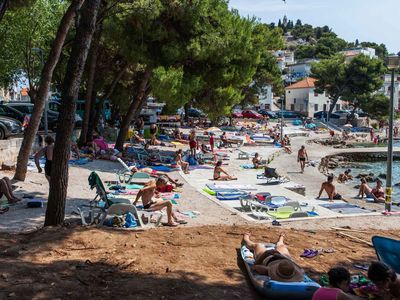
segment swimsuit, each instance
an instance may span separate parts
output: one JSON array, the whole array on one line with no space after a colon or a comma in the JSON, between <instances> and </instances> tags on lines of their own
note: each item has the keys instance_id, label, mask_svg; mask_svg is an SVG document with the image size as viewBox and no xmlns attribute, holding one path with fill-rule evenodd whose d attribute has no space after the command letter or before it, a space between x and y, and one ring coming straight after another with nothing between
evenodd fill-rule
<instances>
[{"instance_id":1,"label":"swimsuit","mask_svg":"<svg viewBox=\"0 0 400 300\"><path fill-rule=\"evenodd\" d=\"M300 157L299 160L301 161L305 161L307 159L304 157Z\"/></svg>"},{"instance_id":2,"label":"swimsuit","mask_svg":"<svg viewBox=\"0 0 400 300\"><path fill-rule=\"evenodd\" d=\"M47 148L46 146L45 157L46 160L44 168L45 172L45 176L46 175L50 177L51 173L52 161L50 160L48 160L47 155Z\"/></svg>"},{"instance_id":3,"label":"swimsuit","mask_svg":"<svg viewBox=\"0 0 400 300\"><path fill-rule=\"evenodd\" d=\"M320 287L314 294L312 300L336 300L337 298L337 296L340 291L341 290L336 288L332 288Z\"/></svg>"},{"instance_id":4,"label":"swimsuit","mask_svg":"<svg viewBox=\"0 0 400 300\"><path fill-rule=\"evenodd\" d=\"M337 195L333 196L333 200L341 200L342 198L343 197L339 194L335 194Z\"/></svg>"}]
</instances>

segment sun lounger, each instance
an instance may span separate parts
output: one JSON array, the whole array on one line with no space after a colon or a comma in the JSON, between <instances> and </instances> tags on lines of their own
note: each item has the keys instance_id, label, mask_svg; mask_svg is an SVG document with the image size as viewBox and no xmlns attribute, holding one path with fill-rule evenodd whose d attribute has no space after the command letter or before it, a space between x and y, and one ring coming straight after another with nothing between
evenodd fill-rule
<instances>
[{"instance_id":1,"label":"sun lounger","mask_svg":"<svg viewBox=\"0 0 400 300\"><path fill-rule=\"evenodd\" d=\"M117 158L117 161L125 168L122 170L117 172L117 178L120 183L130 184L133 183L146 183L151 180L152 180L151 176L147 173L143 172L138 172L132 173L130 168L126 165L124 161L123 161L119 158Z\"/></svg>"},{"instance_id":2,"label":"sun lounger","mask_svg":"<svg viewBox=\"0 0 400 300\"><path fill-rule=\"evenodd\" d=\"M238 149L239 153L238 154L238 159L250 159L250 158L255 156L255 152L251 153Z\"/></svg>"},{"instance_id":3,"label":"sun lounger","mask_svg":"<svg viewBox=\"0 0 400 300\"><path fill-rule=\"evenodd\" d=\"M400 241L380 236L373 236L372 239L372 243L375 249L378 259L389 266L398 274L400 274Z\"/></svg>"}]
</instances>

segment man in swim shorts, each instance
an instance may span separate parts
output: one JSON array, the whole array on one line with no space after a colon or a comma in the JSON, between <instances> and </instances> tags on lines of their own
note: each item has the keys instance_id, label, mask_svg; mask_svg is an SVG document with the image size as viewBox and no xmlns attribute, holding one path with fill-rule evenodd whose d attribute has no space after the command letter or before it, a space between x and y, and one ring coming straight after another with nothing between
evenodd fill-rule
<instances>
[{"instance_id":1,"label":"man in swim shorts","mask_svg":"<svg viewBox=\"0 0 400 300\"><path fill-rule=\"evenodd\" d=\"M323 191L325 190L328 195L330 203L331 202L333 202L333 200L341 200L342 198L342 196L341 195L337 193L335 185L333 183L334 176L333 174L329 174L327 178L327 181L322 183L321 188L319 194L317 198L318 199L320 198Z\"/></svg>"},{"instance_id":2,"label":"man in swim shorts","mask_svg":"<svg viewBox=\"0 0 400 300\"><path fill-rule=\"evenodd\" d=\"M301 169L301 173L304 173L305 163L306 165L306 160L308 160L308 155L304 145L303 144L298 152L298 155L297 160L300 164Z\"/></svg>"}]
</instances>

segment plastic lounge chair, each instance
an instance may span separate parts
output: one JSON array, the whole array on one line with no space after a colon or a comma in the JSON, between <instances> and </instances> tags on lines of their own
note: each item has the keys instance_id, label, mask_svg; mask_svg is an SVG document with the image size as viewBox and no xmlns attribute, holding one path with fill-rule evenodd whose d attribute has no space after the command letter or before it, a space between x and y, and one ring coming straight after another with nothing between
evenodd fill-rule
<instances>
[{"instance_id":1,"label":"plastic lounge chair","mask_svg":"<svg viewBox=\"0 0 400 300\"><path fill-rule=\"evenodd\" d=\"M380 236L372 236L372 243L375 249L378 259L392 268L396 273L400 274L400 241L393 239Z\"/></svg>"},{"instance_id":2,"label":"plastic lounge chair","mask_svg":"<svg viewBox=\"0 0 400 300\"><path fill-rule=\"evenodd\" d=\"M238 149L239 153L238 154L238 159L250 159L250 158L255 156L255 153L251 153Z\"/></svg>"},{"instance_id":3,"label":"plastic lounge chair","mask_svg":"<svg viewBox=\"0 0 400 300\"><path fill-rule=\"evenodd\" d=\"M259 220L264 219L270 219L269 210L268 206L261 203L255 200L248 200L247 202L251 212L251 214Z\"/></svg>"},{"instance_id":4,"label":"plastic lounge chair","mask_svg":"<svg viewBox=\"0 0 400 300\"><path fill-rule=\"evenodd\" d=\"M152 179L150 175L149 174L144 172L140 172L132 173L130 168L126 165L124 161L123 161L119 158L117 158L117 160L124 168L124 170L117 172L117 178L120 183L131 184L132 182L139 183L146 183Z\"/></svg>"}]
</instances>

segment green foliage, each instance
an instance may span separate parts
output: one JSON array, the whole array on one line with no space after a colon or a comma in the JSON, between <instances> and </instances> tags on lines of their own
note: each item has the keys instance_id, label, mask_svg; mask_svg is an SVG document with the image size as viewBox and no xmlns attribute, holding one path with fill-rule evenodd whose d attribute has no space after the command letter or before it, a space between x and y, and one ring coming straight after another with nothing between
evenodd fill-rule
<instances>
[{"instance_id":1,"label":"green foliage","mask_svg":"<svg viewBox=\"0 0 400 300\"><path fill-rule=\"evenodd\" d=\"M347 42L342 39L338 38L335 33L329 32L323 32L317 41L316 45L300 45L295 52L296 59L313 58L325 59L334 55L338 52L344 50L347 46Z\"/></svg>"},{"instance_id":2,"label":"green foliage","mask_svg":"<svg viewBox=\"0 0 400 300\"><path fill-rule=\"evenodd\" d=\"M312 70L312 76L317 79L316 84L316 90L319 94L325 92L332 101L333 107L340 97L353 103L357 102L359 97L364 97L373 93L381 87L383 83L381 78L385 71L382 61L378 59L370 59L369 57L362 55L357 56L347 63L344 56L340 54L338 54L329 59L322 60L322 61L313 65Z\"/></svg>"},{"instance_id":3,"label":"green foliage","mask_svg":"<svg viewBox=\"0 0 400 300\"><path fill-rule=\"evenodd\" d=\"M40 56L31 49L36 48L40 48L44 51L44 59L50 48L60 21L68 4L68 1L36 0L29 6L11 5L11 9L6 13L0 25L0 84L6 86L17 77L21 75L26 75L33 86L38 82L41 70Z\"/></svg>"},{"instance_id":4,"label":"green foliage","mask_svg":"<svg viewBox=\"0 0 400 300\"><path fill-rule=\"evenodd\" d=\"M379 44L372 42L361 42L361 46L363 47L367 47L375 49L376 54L380 59L384 60L384 58L388 55L388 51L385 45L383 44Z\"/></svg>"},{"instance_id":5,"label":"green foliage","mask_svg":"<svg viewBox=\"0 0 400 300\"><path fill-rule=\"evenodd\" d=\"M389 114L390 101L388 97L383 94L379 93L374 94L364 95L358 97L358 106L362 108L364 112L370 114L373 118L380 119L388 118Z\"/></svg>"}]
</instances>

